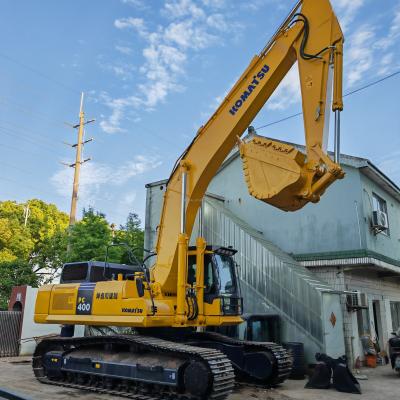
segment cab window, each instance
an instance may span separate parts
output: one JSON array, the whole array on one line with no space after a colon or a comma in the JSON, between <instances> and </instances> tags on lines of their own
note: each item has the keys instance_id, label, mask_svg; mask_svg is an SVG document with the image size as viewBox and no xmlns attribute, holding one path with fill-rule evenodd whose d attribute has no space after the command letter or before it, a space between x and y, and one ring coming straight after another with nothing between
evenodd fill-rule
<instances>
[{"instance_id":1,"label":"cab window","mask_svg":"<svg viewBox=\"0 0 400 400\"><path fill-rule=\"evenodd\" d=\"M236 293L236 286L234 277L235 277L234 265L233 261L231 257L226 255L214 254L214 258L217 265L217 269L219 277L220 294L232 294Z\"/></svg>"},{"instance_id":2,"label":"cab window","mask_svg":"<svg viewBox=\"0 0 400 400\"><path fill-rule=\"evenodd\" d=\"M218 282L215 275L212 257L213 256L206 253L204 263L204 282L205 286L204 293L207 294L213 294L217 293L218 286ZM193 255L188 257L188 284L194 286L196 282L196 257L197 256Z\"/></svg>"}]
</instances>

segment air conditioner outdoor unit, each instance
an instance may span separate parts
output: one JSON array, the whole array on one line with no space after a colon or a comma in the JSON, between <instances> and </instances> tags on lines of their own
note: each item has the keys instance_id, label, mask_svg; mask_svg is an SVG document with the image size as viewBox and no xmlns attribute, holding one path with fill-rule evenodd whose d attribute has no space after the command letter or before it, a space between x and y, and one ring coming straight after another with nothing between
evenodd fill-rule
<instances>
[{"instance_id":1,"label":"air conditioner outdoor unit","mask_svg":"<svg viewBox=\"0 0 400 400\"><path fill-rule=\"evenodd\" d=\"M387 214L381 211L373 211L372 220L372 226L373 228L378 230L379 231L387 230L388 228L388 221Z\"/></svg>"},{"instance_id":2,"label":"air conditioner outdoor unit","mask_svg":"<svg viewBox=\"0 0 400 400\"><path fill-rule=\"evenodd\" d=\"M359 309L368 308L368 302L367 293L355 292L353 293L347 294L347 307L350 309Z\"/></svg>"}]
</instances>

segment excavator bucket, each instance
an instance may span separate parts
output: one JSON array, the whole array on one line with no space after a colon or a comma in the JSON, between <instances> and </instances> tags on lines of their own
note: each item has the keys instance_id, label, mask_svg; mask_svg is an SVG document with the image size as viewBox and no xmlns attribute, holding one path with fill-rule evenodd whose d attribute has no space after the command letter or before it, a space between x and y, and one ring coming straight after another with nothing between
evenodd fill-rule
<instances>
[{"instance_id":1,"label":"excavator bucket","mask_svg":"<svg viewBox=\"0 0 400 400\"><path fill-rule=\"evenodd\" d=\"M361 394L361 390L359 382L357 380L351 372L347 364L347 360L345 356L343 356L334 361L335 365L333 369L333 387L340 392L350 393L357 394Z\"/></svg>"},{"instance_id":2,"label":"excavator bucket","mask_svg":"<svg viewBox=\"0 0 400 400\"><path fill-rule=\"evenodd\" d=\"M316 353L315 357L317 361L313 374L310 378L308 382L306 383L305 388L314 389L326 389L330 388L331 384L332 372L332 368L333 360L325 354Z\"/></svg>"},{"instance_id":3,"label":"excavator bucket","mask_svg":"<svg viewBox=\"0 0 400 400\"><path fill-rule=\"evenodd\" d=\"M286 211L294 211L304 206L308 201L302 197L302 191L307 181L307 175L305 171L305 166L306 158L304 154L290 145L262 137L257 136L248 142L241 142L239 147L242 160L245 179L248 187L249 193L254 197Z\"/></svg>"},{"instance_id":4,"label":"excavator bucket","mask_svg":"<svg viewBox=\"0 0 400 400\"><path fill-rule=\"evenodd\" d=\"M245 178L249 192L252 196L285 211L295 211L303 207L309 202L316 203L329 185L337 179L343 178L345 172L336 164L318 147L313 147L313 161L307 160L307 156L291 145L260 136L256 136L246 142L240 141L239 146Z\"/></svg>"},{"instance_id":5,"label":"excavator bucket","mask_svg":"<svg viewBox=\"0 0 400 400\"><path fill-rule=\"evenodd\" d=\"M337 359L333 359L325 354L317 353L315 356L317 363L313 374L305 386L305 388L316 389L328 389L331 385L331 378L332 380L332 387L341 392L357 394L361 394L361 389L359 383L348 367L346 356L343 356Z\"/></svg>"}]
</instances>

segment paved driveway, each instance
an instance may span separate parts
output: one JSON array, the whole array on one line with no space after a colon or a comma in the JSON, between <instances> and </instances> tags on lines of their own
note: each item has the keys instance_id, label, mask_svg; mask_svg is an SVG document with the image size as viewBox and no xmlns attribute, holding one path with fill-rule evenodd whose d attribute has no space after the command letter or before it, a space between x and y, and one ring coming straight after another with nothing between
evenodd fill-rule
<instances>
[{"instance_id":1,"label":"paved driveway","mask_svg":"<svg viewBox=\"0 0 400 400\"><path fill-rule=\"evenodd\" d=\"M261 399L266 400L344 400L352 399L373 400L400 400L400 376L393 372L389 366L373 369L363 370L362 373L367 375L370 379L361 381L362 396L340 393L333 390L316 390L304 389L305 381L298 381L288 380L280 388L271 390L242 388L237 389L229 398L229 400ZM75 399L88 400L111 400L116 398L110 396L47 385L40 384L33 376L29 359L19 358L15 359L0 359L0 387L8 389L26 396L33 400L71 400Z\"/></svg>"}]
</instances>

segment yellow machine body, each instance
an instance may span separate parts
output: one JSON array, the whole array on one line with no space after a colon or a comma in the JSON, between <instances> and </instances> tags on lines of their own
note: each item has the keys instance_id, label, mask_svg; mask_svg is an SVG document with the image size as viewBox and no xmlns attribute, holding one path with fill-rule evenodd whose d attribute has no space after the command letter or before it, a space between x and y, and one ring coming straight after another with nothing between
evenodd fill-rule
<instances>
[{"instance_id":1,"label":"yellow machine body","mask_svg":"<svg viewBox=\"0 0 400 400\"><path fill-rule=\"evenodd\" d=\"M39 290L35 312L35 321L40 323L114 325L138 327L177 327L240 324L239 307L237 315L227 315L222 312L221 298L206 303L204 289L204 259L207 254L205 239L198 237L195 250L189 250L188 243L198 210L210 182L229 153L296 61L299 68L305 135L305 155L289 145L265 138L255 137L249 142L239 144L246 180L251 195L285 211L297 210L309 202L316 202L331 183L344 176L342 168L327 155L327 133L330 109L336 112L342 111L342 68L343 36L337 19L328 0L303 0L298 3L260 54L256 55L207 123L200 128L192 142L177 162L169 179L165 193L156 248L157 255L142 297L137 291L135 282L144 278L138 272L133 281L119 280L95 283L90 313L77 315L76 311L80 301L86 303L79 294L80 284L45 285ZM191 290L196 293L198 313L195 319L190 320L186 294ZM188 260L189 256L196 257L196 278L194 283L188 284Z\"/></svg>"},{"instance_id":2,"label":"yellow machine body","mask_svg":"<svg viewBox=\"0 0 400 400\"><path fill-rule=\"evenodd\" d=\"M123 281L97 282L91 301L87 298L78 295L80 284L45 285L41 287L36 303L35 314L35 322L40 323L96 325L101 326L159 327L167 327L182 326L175 323L175 315L176 297L165 297L161 295L154 298L154 305L157 309L156 314L152 316L152 302L148 291L143 297L139 297L134 280L127 280ZM220 299L215 299L213 303L204 305L204 316L200 323L196 321L186 323L187 326L216 326L237 324L243 321L239 316L221 316L221 308ZM83 315L76 315L77 306L91 304L91 314Z\"/></svg>"}]
</instances>

